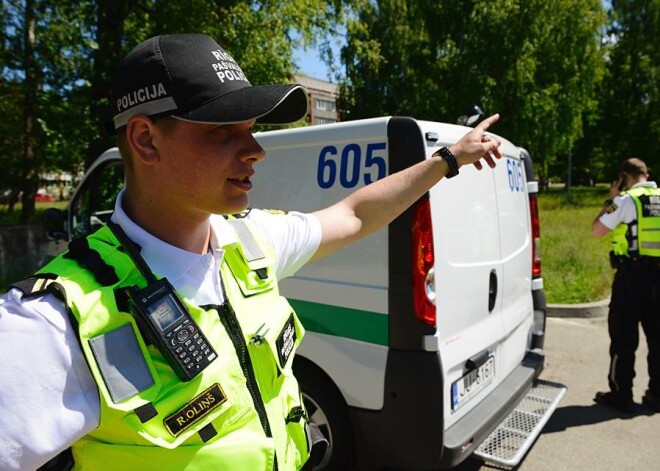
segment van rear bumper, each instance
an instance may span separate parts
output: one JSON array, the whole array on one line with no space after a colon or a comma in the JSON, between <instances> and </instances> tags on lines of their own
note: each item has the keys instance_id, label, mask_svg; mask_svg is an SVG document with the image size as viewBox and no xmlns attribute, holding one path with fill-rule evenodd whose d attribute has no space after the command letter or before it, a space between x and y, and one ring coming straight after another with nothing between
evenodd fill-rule
<instances>
[{"instance_id":1,"label":"van rear bumper","mask_svg":"<svg viewBox=\"0 0 660 471\"><path fill-rule=\"evenodd\" d=\"M384 405L383 409L377 411L349 408L356 442L356 470L374 470L384 466L407 470L445 469L455 466L467 458L480 444L508 415L526 394L542 371L545 357L541 350L529 351L521 364L509 374L506 379L462 419L444 432L443 403L444 386L439 354L429 352L413 352L389 349Z\"/></svg>"},{"instance_id":2,"label":"van rear bumper","mask_svg":"<svg viewBox=\"0 0 660 471\"><path fill-rule=\"evenodd\" d=\"M453 425L444 434L444 448L440 468L445 469L455 466L462 461L477 448L486 437L504 420L526 394L543 369L545 355L541 350L529 351L522 363L494 390L462 419Z\"/></svg>"}]
</instances>

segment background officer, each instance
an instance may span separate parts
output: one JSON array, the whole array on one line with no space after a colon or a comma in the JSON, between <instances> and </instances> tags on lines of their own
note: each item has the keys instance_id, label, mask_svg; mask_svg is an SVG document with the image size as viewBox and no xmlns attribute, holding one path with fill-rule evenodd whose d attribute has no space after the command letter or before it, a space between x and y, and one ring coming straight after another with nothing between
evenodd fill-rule
<instances>
[{"instance_id":1,"label":"background officer","mask_svg":"<svg viewBox=\"0 0 660 471\"><path fill-rule=\"evenodd\" d=\"M610 199L606 200L603 208L592 225L592 231L595 236L602 236L613 230L613 247L610 255L612 267L616 268L609 309L608 326L611 340L610 351L611 360L608 378L610 391L597 393L594 399L597 403L630 413L634 410L632 391L635 355L639 340L638 325L641 321L648 344L648 371L650 379L642 403L655 412L660 412L660 191L654 181L648 181L647 165L639 158L629 158L620 165L619 178L610 188Z\"/></svg>"}]
</instances>

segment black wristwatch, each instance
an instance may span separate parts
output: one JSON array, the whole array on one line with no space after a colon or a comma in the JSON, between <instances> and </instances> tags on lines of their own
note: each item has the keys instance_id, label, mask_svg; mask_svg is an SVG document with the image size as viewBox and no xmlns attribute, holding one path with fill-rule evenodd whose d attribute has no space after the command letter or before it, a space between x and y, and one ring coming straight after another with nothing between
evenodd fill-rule
<instances>
[{"instance_id":1,"label":"black wristwatch","mask_svg":"<svg viewBox=\"0 0 660 471\"><path fill-rule=\"evenodd\" d=\"M446 177L451 178L459 174L459 169L457 161L455 157L447 147L443 147L438 150L431 156L436 157L440 157L448 163L449 171Z\"/></svg>"}]
</instances>

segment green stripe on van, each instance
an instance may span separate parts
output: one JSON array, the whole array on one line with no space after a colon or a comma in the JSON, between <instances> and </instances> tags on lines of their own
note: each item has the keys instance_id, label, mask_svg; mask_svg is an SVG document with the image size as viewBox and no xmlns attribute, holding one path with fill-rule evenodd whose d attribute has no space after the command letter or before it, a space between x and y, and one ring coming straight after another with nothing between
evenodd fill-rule
<instances>
[{"instance_id":1,"label":"green stripe on van","mask_svg":"<svg viewBox=\"0 0 660 471\"><path fill-rule=\"evenodd\" d=\"M288 300L298 315L305 328L310 331L386 346L388 345L388 315L372 312L335 306L293 299Z\"/></svg>"}]
</instances>

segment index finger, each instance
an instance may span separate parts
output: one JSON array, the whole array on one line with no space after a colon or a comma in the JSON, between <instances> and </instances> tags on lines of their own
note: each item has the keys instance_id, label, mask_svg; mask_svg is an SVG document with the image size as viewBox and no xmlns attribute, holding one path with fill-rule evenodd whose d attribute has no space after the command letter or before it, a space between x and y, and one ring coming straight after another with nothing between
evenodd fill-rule
<instances>
[{"instance_id":1,"label":"index finger","mask_svg":"<svg viewBox=\"0 0 660 471\"><path fill-rule=\"evenodd\" d=\"M500 117L499 113L497 113L485 119L474 128L478 129L483 132L487 130L491 125L498 121L499 117Z\"/></svg>"}]
</instances>

